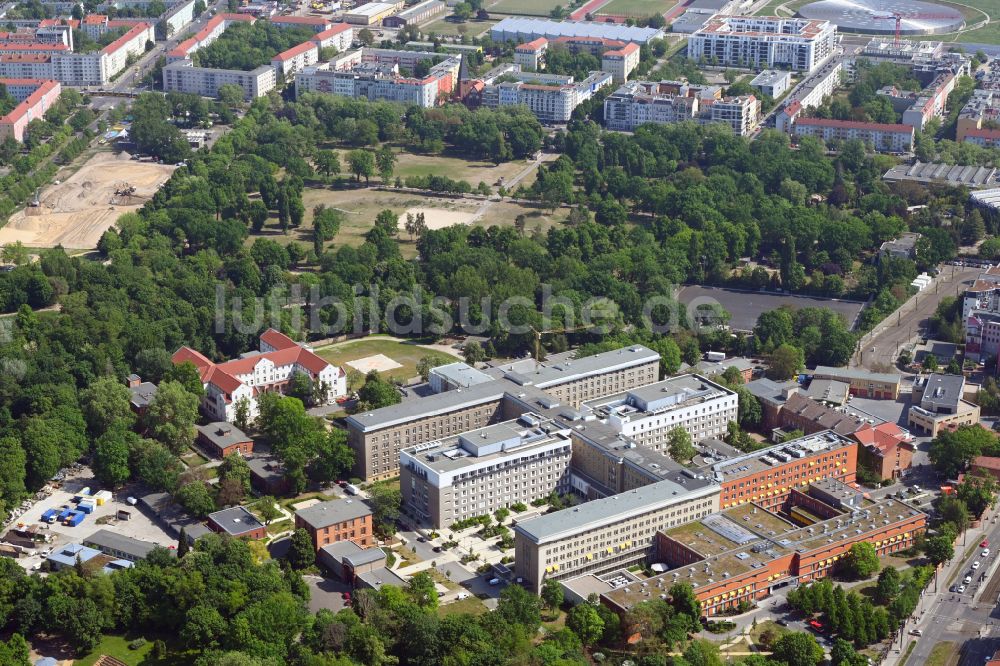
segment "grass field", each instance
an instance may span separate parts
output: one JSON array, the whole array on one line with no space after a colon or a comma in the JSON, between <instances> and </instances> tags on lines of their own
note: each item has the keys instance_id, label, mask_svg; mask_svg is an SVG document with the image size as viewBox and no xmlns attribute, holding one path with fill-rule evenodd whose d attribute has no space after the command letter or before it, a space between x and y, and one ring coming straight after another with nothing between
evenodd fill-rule
<instances>
[{"instance_id":1,"label":"grass field","mask_svg":"<svg viewBox=\"0 0 1000 666\"><path fill-rule=\"evenodd\" d=\"M386 378L395 376L400 379L406 380L419 375L415 367L422 357L432 357L443 363L456 362L458 358L439 351L419 346L408 342L404 343L387 338L375 336L360 340L344 342L316 349L318 355L336 365L342 365L347 362L382 353L403 366L383 373Z\"/></svg>"},{"instance_id":2,"label":"grass field","mask_svg":"<svg viewBox=\"0 0 1000 666\"><path fill-rule=\"evenodd\" d=\"M92 666L103 654L116 658L130 666L137 666L141 663L145 666L157 663L150 655L154 642L149 641L139 649L134 650L128 649L128 643L137 638L112 635L106 635L92 652L84 657L76 660L73 666ZM169 663L169 659L162 663Z\"/></svg>"},{"instance_id":3,"label":"grass field","mask_svg":"<svg viewBox=\"0 0 1000 666\"><path fill-rule=\"evenodd\" d=\"M613 0L597 10L596 15L622 15L632 17L643 17L663 14L676 5L676 0Z\"/></svg>"},{"instance_id":4,"label":"grass field","mask_svg":"<svg viewBox=\"0 0 1000 666\"><path fill-rule=\"evenodd\" d=\"M473 595L468 598L460 600L438 607L438 617L443 617L456 614L468 614L476 616L486 613L488 609L482 601Z\"/></svg>"},{"instance_id":5,"label":"grass field","mask_svg":"<svg viewBox=\"0 0 1000 666\"><path fill-rule=\"evenodd\" d=\"M455 180L465 180L475 187L481 181L494 188L501 177L508 181L532 164L523 160L517 160L496 165L490 162L471 160L460 157L453 157L442 155L422 155L398 152L395 175L405 179L410 176L434 174L446 176ZM342 156L342 161L346 161L346 157Z\"/></svg>"},{"instance_id":6,"label":"grass field","mask_svg":"<svg viewBox=\"0 0 1000 666\"><path fill-rule=\"evenodd\" d=\"M462 35L464 29L464 34L471 38L479 36L488 31L499 20L470 20L463 23L448 21L443 18L420 27L421 31L426 35L433 33L438 35L455 36Z\"/></svg>"},{"instance_id":7,"label":"grass field","mask_svg":"<svg viewBox=\"0 0 1000 666\"><path fill-rule=\"evenodd\" d=\"M956 642L944 641L935 645L923 666L953 666L958 660L959 655Z\"/></svg>"},{"instance_id":8,"label":"grass field","mask_svg":"<svg viewBox=\"0 0 1000 666\"><path fill-rule=\"evenodd\" d=\"M526 15L543 16L547 17L554 8L560 5L565 7L569 4L564 0L500 0L492 4L487 3L486 8L492 13Z\"/></svg>"}]
</instances>

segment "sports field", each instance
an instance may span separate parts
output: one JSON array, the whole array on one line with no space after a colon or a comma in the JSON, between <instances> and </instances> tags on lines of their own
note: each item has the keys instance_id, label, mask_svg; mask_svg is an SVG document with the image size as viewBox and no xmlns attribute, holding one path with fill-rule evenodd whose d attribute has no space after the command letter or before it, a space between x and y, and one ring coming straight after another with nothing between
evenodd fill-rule
<instances>
[{"instance_id":1,"label":"sports field","mask_svg":"<svg viewBox=\"0 0 1000 666\"><path fill-rule=\"evenodd\" d=\"M603 6L596 12L596 16L607 15L619 15L629 17L643 17L663 14L676 5L676 0L612 0L607 4Z\"/></svg>"},{"instance_id":2,"label":"sports field","mask_svg":"<svg viewBox=\"0 0 1000 666\"><path fill-rule=\"evenodd\" d=\"M367 338L339 343L316 349L317 354L333 364L350 368L352 363L362 367L375 364L361 362L375 357L384 363L383 358L389 359L399 366L379 373L386 379L393 377L403 380L411 379L419 374L416 368L418 362L425 357L430 357L443 364L462 360L457 356L443 352L436 348L430 348L406 341L401 341L385 336L373 336Z\"/></svg>"},{"instance_id":3,"label":"sports field","mask_svg":"<svg viewBox=\"0 0 1000 666\"><path fill-rule=\"evenodd\" d=\"M428 24L421 26L421 32L426 35L433 33L438 35L451 36L467 35L469 37L477 37L488 31L499 20L478 20L474 19L461 23L449 21L443 18Z\"/></svg>"},{"instance_id":4,"label":"sports field","mask_svg":"<svg viewBox=\"0 0 1000 666\"><path fill-rule=\"evenodd\" d=\"M542 16L548 17L553 9L558 6L567 7L568 3L564 0L500 0L492 4L487 2L487 8L489 12L493 13L519 15Z\"/></svg>"}]
</instances>

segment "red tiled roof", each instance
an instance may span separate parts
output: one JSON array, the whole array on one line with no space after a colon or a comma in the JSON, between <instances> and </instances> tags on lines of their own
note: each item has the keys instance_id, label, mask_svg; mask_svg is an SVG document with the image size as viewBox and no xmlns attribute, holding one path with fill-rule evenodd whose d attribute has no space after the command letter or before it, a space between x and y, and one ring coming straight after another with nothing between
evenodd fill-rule
<instances>
[{"instance_id":1,"label":"red tiled roof","mask_svg":"<svg viewBox=\"0 0 1000 666\"><path fill-rule=\"evenodd\" d=\"M0 54L0 62L19 62L26 63L30 62L35 63L45 63L51 61L51 56L47 54L26 54L23 53L19 54Z\"/></svg>"},{"instance_id":2,"label":"red tiled roof","mask_svg":"<svg viewBox=\"0 0 1000 666\"><path fill-rule=\"evenodd\" d=\"M45 79L31 78L0 78L0 83L7 86L20 85L33 85L40 86L50 81Z\"/></svg>"},{"instance_id":3,"label":"red tiled roof","mask_svg":"<svg viewBox=\"0 0 1000 666\"><path fill-rule=\"evenodd\" d=\"M988 456L977 456L972 461L972 466L975 467L992 470L1000 470L1000 457Z\"/></svg>"},{"instance_id":4,"label":"red tiled roof","mask_svg":"<svg viewBox=\"0 0 1000 666\"><path fill-rule=\"evenodd\" d=\"M147 31L151 26L147 23L139 23L120 37L102 49L101 52L105 54L111 54L116 52L141 33Z\"/></svg>"},{"instance_id":5,"label":"red tiled roof","mask_svg":"<svg viewBox=\"0 0 1000 666\"><path fill-rule=\"evenodd\" d=\"M286 61L309 51L318 48L312 41L306 41L295 46L275 56L272 60L282 61Z\"/></svg>"},{"instance_id":6,"label":"red tiled roof","mask_svg":"<svg viewBox=\"0 0 1000 666\"><path fill-rule=\"evenodd\" d=\"M46 81L34 79L0 79L0 83L15 85L20 84L39 83L38 87L22 102L15 107L12 111L2 118L0 118L0 123L7 124L11 124L15 123L28 113L30 109L41 102L43 98L54 90L60 90L60 82L50 80Z\"/></svg>"},{"instance_id":7,"label":"red tiled roof","mask_svg":"<svg viewBox=\"0 0 1000 666\"><path fill-rule=\"evenodd\" d=\"M621 48L616 50L606 52L603 56L613 56L617 55L624 56L628 55L637 51L640 49L639 45L633 42L630 42Z\"/></svg>"},{"instance_id":8,"label":"red tiled roof","mask_svg":"<svg viewBox=\"0 0 1000 666\"><path fill-rule=\"evenodd\" d=\"M284 23L302 25L325 25L331 22L329 20L319 17L295 16L279 16L269 19L273 23Z\"/></svg>"},{"instance_id":9,"label":"red tiled roof","mask_svg":"<svg viewBox=\"0 0 1000 666\"><path fill-rule=\"evenodd\" d=\"M330 28L316 34L312 39L315 40L319 40L328 38L344 32L351 29L351 25L344 23L336 23Z\"/></svg>"},{"instance_id":10,"label":"red tiled roof","mask_svg":"<svg viewBox=\"0 0 1000 666\"><path fill-rule=\"evenodd\" d=\"M5 49L9 48L20 52L25 51L44 51L48 52L59 51L68 51L68 46L64 44L24 43L8 42L0 43L0 49Z\"/></svg>"},{"instance_id":11,"label":"red tiled roof","mask_svg":"<svg viewBox=\"0 0 1000 666\"><path fill-rule=\"evenodd\" d=\"M172 355L171 359L174 364L179 364L186 361L191 361L194 365L200 369L214 364L209 359L199 352L187 346L181 348Z\"/></svg>"},{"instance_id":12,"label":"red tiled roof","mask_svg":"<svg viewBox=\"0 0 1000 666\"><path fill-rule=\"evenodd\" d=\"M900 133L913 133L913 127L909 125L899 124L887 124L819 118L800 118L795 123L799 125L853 129L860 129L876 131Z\"/></svg>"},{"instance_id":13,"label":"red tiled roof","mask_svg":"<svg viewBox=\"0 0 1000 666\"><path fill-rule=\"evenodd\" d=\"M519 51L528 51L532 52L536 51L547 44L548 40L542 36L533 40L517 46L514 50Z\"/></svg>"},{"instance_id":14,"label":"red tiled roof","mask_svg":"<svg viewBox=\"0 0 1000 666\"><path fill-rule=\"evenodd\" d=\"M988 129L984 128L982 129L973 129L966 132L966 136L971 136L979 138L992 139L1000 139L1000 130L996 129Z\"/></svg>"},{"instance_id":15,"label":"red tiled roof","mask_svg":"<svg viewBox=\"0 0 1000 666\"><path fill-rule=\"evenodd\" d=\"M873 447L883 454L892 450L908 441L902 430L897 424L885 422L876 426L867 425L853 434L860 444Z\"/></svg>"},{"instance_id":16,"label":"red tiled roof","mask_svg":"<svg viewBox=\"0 0 1000 666\"><path fill-rule=\"evenodd\" d=\"M265 343L276 349L282 349L294 346L298 346L296 342L288 336L273 328L269 328L260 336L260 340Z\"/></svg>"},{"instance_id":17,"label":"red tiled roof","mask_svg":"<svg viewBox=\"0 0 1000 666\"><path fill-rule=\"evenodd\" d=\"M85 16L82 20L83 25L99 25L108 22L109 18L107 15L90 14L92 15Z\"/></svg>"}]
</instances>

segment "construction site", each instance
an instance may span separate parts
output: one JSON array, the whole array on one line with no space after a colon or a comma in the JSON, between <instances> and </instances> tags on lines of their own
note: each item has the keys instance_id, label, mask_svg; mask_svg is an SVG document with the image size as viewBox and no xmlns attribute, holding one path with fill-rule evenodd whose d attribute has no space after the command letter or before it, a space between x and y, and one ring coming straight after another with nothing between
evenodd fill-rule
<instances>
[{"instance_id":1,"label":"construction site","mask_svg":"<svg viewBox=\"0 0 1000 666\"><path fill-rule=\"evenodd\" d=\"M134 161L128 153L100 152L93 156L79 169L64 181L58 180L35 194L23 209L14 213L0 230L0 245L21 241L25 245L31 247L52 247L59 245L67 249L94 249L104 232L113 225L120 215L137 210L165 183L176 167L144 161Z\"/></svg>"}]
</instances>

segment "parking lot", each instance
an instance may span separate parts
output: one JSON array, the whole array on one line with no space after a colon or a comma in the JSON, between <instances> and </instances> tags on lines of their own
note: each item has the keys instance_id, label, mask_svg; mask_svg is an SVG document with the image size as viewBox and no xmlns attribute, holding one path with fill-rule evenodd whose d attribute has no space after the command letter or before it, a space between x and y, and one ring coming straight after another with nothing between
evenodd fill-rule
<instances>
[{"instance_id":1,"label":"parking lot","mask_svg":"<svg viewBox=\"0 0 1000 666\"><path fill-rule=\"evenodd\" d=\"M94 508L94 512L86 517L80 525L73 527L56 523L48 524L41 521L42 514L49 509L58 509L64 506L75 506L72 497L82 489L89 487L92 493L102 488L88 468L84 467L68 473L60 488L55 488L49 496L35 503L32 507L4 529L4 535L11 526L37 524L43 526L51 536L49 543L39 544L39 549L31 556L18 558L19 564L30 570L41 562L47 549L60 547L68 543L81 542L99 529L107 529L131 537L169 547L176 546L176 540L135 506L127 504L128 491L114 493L112 500ZM129 520L118 520L117 515L119 510L127 510L130 514Z\"/></svg>"}]
</instances>

